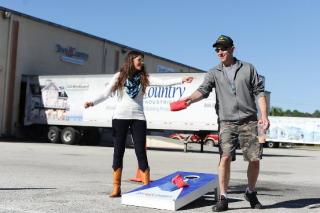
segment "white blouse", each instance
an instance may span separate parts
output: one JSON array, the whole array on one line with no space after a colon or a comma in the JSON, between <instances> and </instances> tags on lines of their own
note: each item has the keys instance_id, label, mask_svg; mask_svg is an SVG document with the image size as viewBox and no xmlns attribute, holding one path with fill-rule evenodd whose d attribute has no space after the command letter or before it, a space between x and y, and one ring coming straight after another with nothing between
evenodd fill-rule
<instances>
[{"instance_id":1,"label":"white blouse","mask_svg":"<svg viewBox=\"0 0 320 213\"><path fill-rule=\"evenodd\" d=\"M143 96L142 89L141 89L136 97L132 98L123 90L121 95L118 91L117 93L117 105L113 115L113 119L127 119L146 120L144 113L143 104ZM92 101L94 105L96 105L102 102L111 96L112 92L111 91L112 88L115 84L121 72L117 72L112 78L110 82L105 89L105 91L99 96ZM182 83L182 79L176 79L164 80L157 78L149 76L149 79L150 85L171 85L180 84Z\"/></svg>"}]
</instances>

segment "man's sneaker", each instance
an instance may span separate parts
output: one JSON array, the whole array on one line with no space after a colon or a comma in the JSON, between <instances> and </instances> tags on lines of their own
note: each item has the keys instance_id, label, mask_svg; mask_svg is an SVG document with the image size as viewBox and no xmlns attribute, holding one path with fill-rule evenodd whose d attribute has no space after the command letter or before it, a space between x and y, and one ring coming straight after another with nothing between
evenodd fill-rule
<instances>
[{"instance_id":1,"label":"man's sneaker","mask_svg":"<svg viewBox=\"0 0 320 213\"><path fill-rule=\"evenodd\" d=\"M213 212L218 212L227 211L228 209L228 200L222 195L221 195L220 199L212 209Z\"/></svg>"},{"instance_id":2,"label":"man's sneaker","mask_svg":"<svg viewBox=\"0 0 320 213\"><path fill-rule=\"evenodd\" d=\"M262 209L263 207L261 203L259 201L257 197L257 192L255 191L251 193L250 194L247 190L244 195L244 198L251 203L250 204L250 205L252 209Z\"/></svg>"}]
</instances>

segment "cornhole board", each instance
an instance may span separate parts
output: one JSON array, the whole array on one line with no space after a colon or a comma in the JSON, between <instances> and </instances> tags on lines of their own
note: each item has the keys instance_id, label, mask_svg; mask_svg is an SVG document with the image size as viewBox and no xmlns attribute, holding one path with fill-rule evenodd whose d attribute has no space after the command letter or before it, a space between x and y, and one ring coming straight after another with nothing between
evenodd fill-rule
<instances>
[{"instance_id":1,"label":"cornhole board","mask_svg":"<svg viewBox=\"0 0 320 213\"><path fill-rule=\"evenodd\" d=\"M186 205L209 192L215 192L215 197L217 200L218 175L214 174L201 173L178 171L160 179L154 181L147 185L139 187L127 193L122 194L121 203L125 205L129 205L145 207L160 209L170 210L174 211ZM188 182L189 186L181 188L171 191L162 190L161 187L162 185L170 183L173 178L179 174Z\"/></svg>"}]
</instances>

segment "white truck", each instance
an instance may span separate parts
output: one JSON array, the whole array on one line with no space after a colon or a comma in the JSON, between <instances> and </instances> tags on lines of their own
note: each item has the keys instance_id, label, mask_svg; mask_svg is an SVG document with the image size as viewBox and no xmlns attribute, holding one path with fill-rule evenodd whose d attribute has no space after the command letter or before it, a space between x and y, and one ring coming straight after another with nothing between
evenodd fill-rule
<instances>
[{"instance_id":1,"label":"white truck","mask_svg":"<svg viewBox=\"0 0 320 213\"><path fill-rule=\"evenodd\" d=\"M106 74L102 75L66 75L44 76L23 76L23 86L25 95L24 122L24 126L41 126L46 128L48 140L53 143L77 144L82 137L88 137L84 139L92 142L97 140L97 128L110 128L113 114L116 104L116 95L91 108L85 109L83 106L85 101L91 100L101 94L104 89L111 79L112 74ZM147 88L144 99L144 108L147 121L148 130L171 130L195 132L204 131L210 132L218 130L217 117L214 110L215 98L215 94L213 91L208 98L200 102L194 104L183 110L174 112L170 111L170 103L191 94L199 85L203 81L204 73L155 73L150 75L163 79L181 78L184 76L193 76L195 80L191 83L168 86L157 86L151 85Z\"/></svg>"}]
</instances>

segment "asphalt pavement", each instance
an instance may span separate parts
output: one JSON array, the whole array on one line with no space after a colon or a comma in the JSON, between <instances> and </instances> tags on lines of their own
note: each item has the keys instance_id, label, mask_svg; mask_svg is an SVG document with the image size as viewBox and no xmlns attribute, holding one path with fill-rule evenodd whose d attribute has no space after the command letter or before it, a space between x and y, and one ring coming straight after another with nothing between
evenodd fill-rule
<instances>
[{"instance_id":1,"label":"asphalt pavement","mask_svg":"<svg viewBox=\"0 0 320 213\"><path fill-rule=\"evenodd\" d=\"M108 195L112 187L112 158L113 148L100 146L75 146L34 142L10 142L2 140L0 144L0 212L11 213L53 213L86 212L90 213L101 212L128 212L132 213L151 212L172 212L168 211L141 207L127 206L121 204L121 198L110 199ZM264 157L261 163L261 171L257 187L258 191L258 198L266 208L262 210L251 210L248 202L244 200L243 195L246 185L246 171L247 163L243 161L241 151L238 151L236 162L232 163L232 169L229 192L230 200L229 207L231 212L320 212L320 149L305 148L290 148L264 149ZM149 148L147 152L151 169L151 178L155 180L177 171L183 171L209 173L217 173L217 167L219 156L216 148L205 146L203 154L199 152L199 146L189 146L187 154L177 147L172 149L158 148ZM125 153L122 186L122 192L130 191L142 184L129 181L136 173L137 165L133 148L127 148ZM213 194L209 193L182 208L177 212L211 212L212 205L216 202Z\"/></svg>"}]
</instances>

